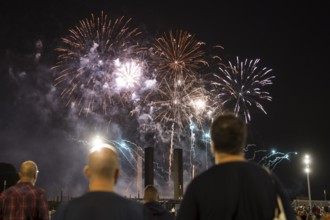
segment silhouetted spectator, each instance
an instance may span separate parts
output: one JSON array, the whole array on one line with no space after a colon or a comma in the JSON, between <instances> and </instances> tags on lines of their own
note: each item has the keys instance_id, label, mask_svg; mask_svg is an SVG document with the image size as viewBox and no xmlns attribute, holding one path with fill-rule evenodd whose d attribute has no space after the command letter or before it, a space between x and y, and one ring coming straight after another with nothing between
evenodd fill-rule
<instances>
[{"instance_id":1,"label":"silhouetted spectator","mask_svg":"<svg viewBox=\"0 0 330 220\"><path fill-rule=\"evenodd\" d=\"M152 218L150 219L155 220L174 220L174 216L167 210L158 202L159 198L159 194L157 189L152 185L147 185L144 190L144 205L151 214Z\"/></svg>"},{"instance_id":2,"label":"silhouetted spectator","mask_svg":"<svg viewBox=\"0 0 330 220\"><path fill-rule=\"evenodd\" d=\"M12 164L6 163L0 163L0 193L4 190L16 184L19 179L17 172L15 168Z\"/></svg>"},{"instance_id":3,"label":"silhouetted spectator","mask_svg":"<svg viewBox=\"0 0 330 220\"><path fill-rule=\"evenodd\" d=\"M142 204L125 198L119 195L114 192L116 183L119 176L119 158L116 150L112 146L103 144L100 148L96 149L96 148L91 151L88 158L88 164L84 169L84 174L89 180L89 192L81 196L61 205L56 213L55 211L54 219L59 220L107 220L105 219L118 220L130 219L139 220L146 219L147 211Z\"/></svg>"},{"instance_id":4,"label":"silhouetted spectator","mask_svg":"<svg viewBox=\"0 0 330 220\"><path fill-rule=\"evenodd\" d=\"M26 161L22 163L19 172L20 181L17 184L7 189L0 194L0 219L3 220L27 220L25 219L34 220L49 220L49 213L47 200L45 191L43 189L35 187L36 182L38 174L38 168L35 162L31 161Z\"/></svg>"},{"instance_id":5,"label":"silhouetted spectator","mask_svg":"<svg viewBox=\"0 0 330 220\"><path fill-rule=\"evenodd\" d=\"M279 181L274 174L270 175L266 170L256 163L246 160L244 156L244 149L247 137L247 129L245 121L231 113L226 113L214 119L211 128L211 148L215 161L215 165L192 180L185 193L178 212L177 220L213 220L217 219L226 220L240 219L259 220L274 219L275 209L277 202L276 192L281 196L287 219L295 219L294 213L288 198L283 189Z\"/></svg>"}]
</instances>

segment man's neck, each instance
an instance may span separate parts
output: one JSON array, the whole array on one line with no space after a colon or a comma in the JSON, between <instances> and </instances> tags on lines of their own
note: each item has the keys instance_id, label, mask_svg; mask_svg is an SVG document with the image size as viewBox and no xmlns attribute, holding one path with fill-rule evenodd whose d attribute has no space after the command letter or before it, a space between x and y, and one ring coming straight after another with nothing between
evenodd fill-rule
<instances>
[{"instance_id":1,"label":"man's neck","mask_svg":"<svg viewBox=\"0 0 330 220\"><path fill-rule=\"evenodd\" d=\"M214 157L215 155L215 162L216 164L220 164L230 162L241 161L245 161L246 159L245 160L244 155L243 153L237 154L231 154L215 152Z\"/></svg>"},{"instance_id":2,"label":"man's neck","mask_svg":"<svg viewBox=\"0 0 330 220\"><path fill-rule=\"evenodd\" d=\"M95 180L91 180L89 186L89 191L100 191L113 192L114 190L114 185L113 181L98 179L93 179Z\"/></svg>"},{"instance_id":3,"label":"man's neck","mask_svg":"<svg viewBox=\"0 0 330 220\"><path fill-rule=\"evenodd\" d=\"M32 183L30 184L35 185L35 180L30 178L22 178L17 182L22 183Z\"/></svg>"}]
</instances>

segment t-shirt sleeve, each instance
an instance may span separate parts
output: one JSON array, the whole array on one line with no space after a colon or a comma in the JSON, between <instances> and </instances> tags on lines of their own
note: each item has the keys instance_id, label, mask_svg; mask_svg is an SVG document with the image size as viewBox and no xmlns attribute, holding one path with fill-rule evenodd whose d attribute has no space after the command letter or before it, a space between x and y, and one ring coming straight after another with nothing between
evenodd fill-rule
<instances>
[{"instance_id":1,"label":"t-shirt sleeve","mask_svg":"<svg viewBox=\"0 0 330 220\"><path fill-rule=\"evenodd\" d=\"M181 202L176 220L194 220L198 219L198 205L195 193L194 185L190 184L187 189L182 201Z\"/></svg>"}]
</instances>

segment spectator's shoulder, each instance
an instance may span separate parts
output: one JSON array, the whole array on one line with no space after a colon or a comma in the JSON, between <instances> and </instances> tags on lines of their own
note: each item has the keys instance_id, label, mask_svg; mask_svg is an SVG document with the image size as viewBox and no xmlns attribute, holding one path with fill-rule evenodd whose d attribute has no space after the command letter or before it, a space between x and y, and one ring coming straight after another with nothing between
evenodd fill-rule
<instances>
[{"instance_id":1,"label":"spectator's shoulder","mask_svg":"<svg viewBox=\"0 0 330 220\"><path fill-rule=\"evenodd\" d=\"M3 197L3 198L7 196L9 195L7 194L11 194L13 191L15 187L16 186L12 186L8 188L7 189L0 193L0 198Z\"/></svg>"},{"instance_id":2,"label":"spectator's shoulder","mask_svg":"<svg viewBox=\"0 0 330 220\"><path fill-rule=\"evenodd\" d=\"M71 201L67 202L65 202L61 203L55 212L53 218L52 216L52 220L61 220L65 219L65 215L66 211L69 206L69 203L71 203Z\"/></svg>"},{"instance_id":3,"label":"spectator's shoulder","mask_svg":"<svg viewBox=\"0 0 330 220\"><path fill-rule=\"evenodd\" d=\"M141 203L137 201L131 200L124 198L123 199L127 201L125 202L129 205L127 206L130 207L131 211L136 213L140 215L142 213L143 215L143 213L145 209L145 208L142 203Z\"/></svg>"},{"instance_id":4,"label":"spectator's shoulder","mask_svg":"<svg viewBox=\"0 0 330 220\"><path fill-rule=\"evenodd\" d=\"M143 207L143 204L137 201L124 198L122 199L126 200L126 202L130 204L132 207L139 208L139 209Z\"/></svg>"},{"instance_id":5,"label":"spectator's shoulder","mask_svg":"<svg viewBox=\"0 0 330 220\"><path fill-rule=\"evenodd\" d=\"M46 194L46 190L42 188L35 188L36 191L40 194Z\"/></svg>"}]
</instances>

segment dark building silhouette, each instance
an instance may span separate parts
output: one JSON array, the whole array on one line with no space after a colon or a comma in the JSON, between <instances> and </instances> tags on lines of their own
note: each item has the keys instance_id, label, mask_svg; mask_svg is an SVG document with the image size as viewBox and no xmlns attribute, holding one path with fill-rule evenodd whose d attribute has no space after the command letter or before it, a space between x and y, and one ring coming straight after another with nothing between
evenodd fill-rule
<instances>
[{"instance_id":1,"label":"dark building silhouette","mask_svg":"<svg viewBox=\"0 0 330 220\"><path fill-rule=\"evenodd\" d=\"M174 161L173 164L174 172L173 170L174 190L174 199L177 200L182 199L183 193L183 160L182 149L174 149L173 156ZM145 186L154 184L154 168L153 164L154 160L154 148L152 147L148 147L144 149L145 151L144 175L144 180Z\"/></svg>"},{"instance_id":2,"label":"dark building silhouette","mask_svg":"<svg viewBox=\"0 0 330 220\"><path fill-rule=\"evenodd\" d=\"M153 185L154 183L154 168L153 164L154 158L154 151L153 147L146 147L145 150L145 162L144 166L145 166L144 172L145 176L144 180L145 186L149 185Z\"/></svg>"},{"instance_id":3,"label":"dark building silhouette","mask_svg":"<svg viewBox=\"0 0 330 220\"><path fill-rule=\"evenodd\" d=\"M19 179L16 169L12 164L6 163L0 163L0 193L4 190L16 184Z\"/></svg>"},{"instance_id":4,"label":"dark building silhouette","mask_svg":"<svg viewBox=\"0 0 330 220\"><path fill-rule=\"evenodd\" d=\"M174 173L173 171L174 179L174 199L182 199L183 193L183 168L182 153L182 149L174 149L174 156L173 154L174 160Z\"/></svg>"}]
</instances>

